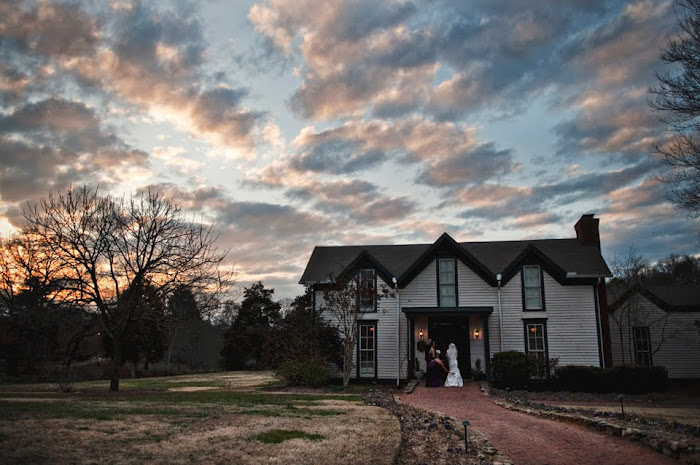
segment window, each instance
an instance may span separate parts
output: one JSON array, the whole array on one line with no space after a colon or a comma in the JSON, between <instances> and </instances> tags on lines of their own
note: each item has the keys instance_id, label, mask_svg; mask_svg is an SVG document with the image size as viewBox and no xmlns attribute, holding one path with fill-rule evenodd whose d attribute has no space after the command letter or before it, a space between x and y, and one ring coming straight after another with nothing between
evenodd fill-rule
<instances>
[{"instance_id":1,"label":"window","mask_svg":"<svg viewBox=\"0 0 700 465\"><path fill-rule=\"evenodd\" d=\"M536 265L523 266L523 296L524 310L544 310L543 304L542 288L540 267Z\"/></svg>"},{"instance_id":2,"label":"window","mask_svg":"<svg viewBox=\"0 0 700 465\"><path fill-rule=\"evenodd\" d=\"M439 282L439 301L441 307L456 307L457 303L456 296L455 263L454 259L439 259L439 274L438 278Z\"/></svg>"},{"instance_id":3,"label":"window","mask_svg":"<svg viewBox=\"0 0 700 465\"><path fill-rule=\"evenodd\" d=\"M652 365L651 348L649 327L633 327L633 338L635 358L635 362L637 365L648 366Z\"/></svg>"},{"instance_id":4,"label":"window","mask_svg":"<svg viewBox=\"0 0 700 465\"><path fill-rule=\"evenodd\" d=\"M359 308L361 312L371 312L375 311L376 294L375 289L375 271L372 269L359 270L358 283L359 288L358 299Z\"/></svg>"},{"instance_id":5,"label":"window","mask_svg":"<svg viewBox=\"0 0 700 465\"><path fill-rule=\"evenodd\" d=\"M359 377L375 377L375 332L376 327L375 323L360 323L359 330L358 352L359 368Z\"/></svg>"},{"instance_id":6,"label":"window","mask_svg":"<svg viewBox=\"0 0 700 465\"><path fill-rule=\"evenodd\" d=\"M546 324L543 322L526 322L525 326L526 336L526 352L535 360L536 364L535 370L531 377L535 378L546 378L548 375L548 357L547 353Z\"/></svg>"}]
</instances>

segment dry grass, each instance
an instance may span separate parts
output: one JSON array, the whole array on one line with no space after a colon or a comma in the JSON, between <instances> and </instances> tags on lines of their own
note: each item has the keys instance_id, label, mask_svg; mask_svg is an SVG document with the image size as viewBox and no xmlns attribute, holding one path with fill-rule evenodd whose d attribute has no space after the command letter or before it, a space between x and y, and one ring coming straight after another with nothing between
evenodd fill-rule
<instances>
[{"instance_id":1,"label":"dry grass","mask_svg":"<svg viewBox=\"0 0 700 465\"><path fill-rule=\"evenodd\" d=\"M321 463L392 464L400 444L400 427L397 419L384 409L364 405L358 396L304 395L246 392L256 386L270 384L270 375L234 373L205 379L178 377L174 384L216 384L229 382L230 390L186 392L169 392L170 379L163 379L161 390L139 392L118 396L97 395L89 390L76 394L52 395L52 402L40 403L19 398L13 393L0 394L0 445L3 463L101 463L231 463L244 464ZM293 439L277 444L267 444L252 439L255 435L276 429L301 431L311 435L321 435L323 440Z\"/></svg>"}]
</instances>

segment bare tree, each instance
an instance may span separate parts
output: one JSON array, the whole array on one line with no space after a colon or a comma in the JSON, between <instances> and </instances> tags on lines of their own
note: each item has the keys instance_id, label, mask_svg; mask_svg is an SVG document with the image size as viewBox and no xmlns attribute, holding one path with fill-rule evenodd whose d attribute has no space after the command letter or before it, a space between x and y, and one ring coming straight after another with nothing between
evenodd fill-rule
<instances>
[{"instance_id":1,"label":"bare tree","mask_svg":"<svg viewBox=\"0 0 700 465\"><path fill-rule=\"evenodd\" d=\"M35 362L40 352L44 355L57 344L58 327L61 322L59 314L64 302L64 283L61 278L62 269L60 263L46 251L43 243L30 235L17 235L0 242L0 302L4 310L2 316L9 324L9 330L13 332L19 343L26 347L26 370L33 371Z\"/></svg>"},{"instance_id":2,"label":"bare tree","mask_svg":"<svg viewBox=\"0 0 700 465\"><path fill-rule=\"evenodd\" d=\"M25 222L24 233L40 239L46 246L49 254L59 262L68 285L65 291L74 301L93 309L99 314L101 326L114 345L110 391L119 390L119 371L123 338L129 323L135 318L150 318L148 314L138 314L139 300L145 286L152 286L154 293L164 298L179 286L186 286L198 292L215 294L222 291L228 284L229 275L221 272L220 266L226 255L215 247L216 238L211 228L188 219L177 204L152 191L127 199L100 195L96 189L83 187L41 199L38 205L24 211Z\"/></svg>"},{"instance_id":3,"label":"bare tree","mask_svg":"<svg viewBox=\"0 0 700 465\"><path fill-rule=\"evenodd\" d=\"M686 210L692 218L700 215L700 0L675 0L678 31L667 39L666 46L660 59L675 66L673 72L657 73L658 84L650 89L652 95L650 103L653 108L662 112L661 120L667 124L672 136L654 146L656 152L664 157L665 162L671 169L670 174L661 178L670 188L669 198L677 207Z\"/></svg>"},{"instance_id":4,"label":"bare tree","mask_svg":"<svg viewBox=\"0 0 700 465\"><path fill-rule=\"evenodd\" d=\"M347 387L354 367L353 360L354 351L358 338L359 323L362 319L362 301L374 302L378 303L380 299L395 296L388 287L383 286L378 290L373 288L365 288L361 286L359 274L355 274L351 277L343 279L330 279L330 284L326 284L323 293L323 301L319 307L320 311L331 324L337 327L342 342L343 358L343 385Z\"/></svg>"},{"instance_id":5,"label":"bare tree","mask_svg":"<svg viewBox=\"0 0 700 465\"><path fill-rule=\"evenodd\" d=\"M696 284L700 284L700 259L691 255L681 255L673 253L658 262L654 268L654 280L671 284L691 285Z\"/></svg>"},{"instance_id":6,"label":"bare tree","mask_svg":"<svg viewBox=\"0 0 700 465\"><path fill-rule=\"evenodd\" d=\"M635 364L634 327L641 327L654 328L655 339L649 341L649 351L652 356L660 350L665 342L677 335L672 329L673 313L657 312L650 307L643 304L643 294L646 288L653 279L653 270L647 259L642 257L632 245L623 258L616 258L612 264L613 279L608 288L615 301L620 303L610 313L617 329L620 343L623 364Z\"/></svg>"},{"instance_id":7,"label":"bare tree","mask_svg":"<svg viewBox=\"0 0 700 465\"><path fill-rule=\"evenodd\" d=\"M356 275L353 279L334 281L323 291L323 301L319 309L329 319L331 324L337 327L342 342L343 360L343 386L347 386L351 377L353 366L353 355L358 336L358 330L362 315L358 303L359 279Z\"/></svg>"}]
</instances>

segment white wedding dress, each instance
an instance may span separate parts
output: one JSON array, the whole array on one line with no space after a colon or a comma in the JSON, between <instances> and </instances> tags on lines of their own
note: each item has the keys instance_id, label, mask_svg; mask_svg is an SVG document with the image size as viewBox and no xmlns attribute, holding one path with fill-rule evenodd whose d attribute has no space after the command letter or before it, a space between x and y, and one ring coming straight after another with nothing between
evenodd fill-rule
<instances>
[{"instance_id":1,"label":"white wedding dress","mask_svg":"<svg viewBox=\"0 0 700 465\"><path fill-rule=\"evenodd\" d=\"M447 377L444 386L447 387L463 387L463 380L460 371L458 367L458 353L456 347L454 343L450 343L446 354L448 359L449 369L450 372Z\"/></svg>"}]
</instances>

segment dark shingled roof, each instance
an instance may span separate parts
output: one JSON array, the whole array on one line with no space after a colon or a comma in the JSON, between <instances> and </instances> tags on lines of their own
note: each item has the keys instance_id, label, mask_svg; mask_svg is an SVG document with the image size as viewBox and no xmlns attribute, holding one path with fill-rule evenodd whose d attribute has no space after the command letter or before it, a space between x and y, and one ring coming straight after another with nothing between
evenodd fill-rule
<instances>
[{"instance_id":1,"label":"dark shingled roof","mask_svg":"<svg viewBox=\"0 0 700 465\"><path fill-rule=\"evenodd\" d=\"M640 293L660 308L668 312L700 312L700 285L685 285L661 284L646 286ZM608 292L609 301L612 302L610 308L612 313L629 298L631 292L627 292L621 295L614 295L614 292Z\"/></svg>"},{"instance_id":2,"label":"dark shingled roof","mask_svg":"<svg viewBox=\"0 0 700 465\"><path fill-rule=\"evenodd\" d=\"M612 276L597 246L583 244L577 239L549 239L541 240L487 242L464 242L458 244L474 256L485 268L495 275L503 272L517 261L529 246L534 247L567 273L576 273L576 277L607 277ZM395 277L400 277L434 244L415 244L409 245L320 246L315 247L300 281L301 284L307 284L327 282L331 276L337 276L358 256L365 251L381 264Z\"/></svg>"}]
</instances>

